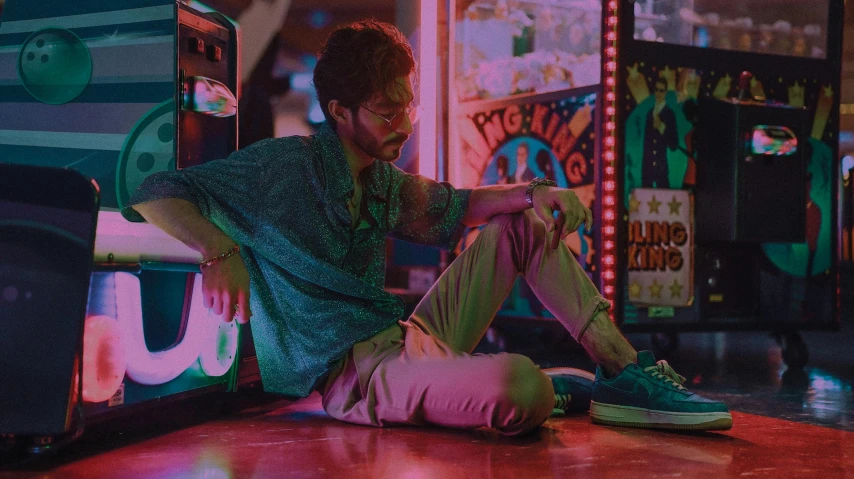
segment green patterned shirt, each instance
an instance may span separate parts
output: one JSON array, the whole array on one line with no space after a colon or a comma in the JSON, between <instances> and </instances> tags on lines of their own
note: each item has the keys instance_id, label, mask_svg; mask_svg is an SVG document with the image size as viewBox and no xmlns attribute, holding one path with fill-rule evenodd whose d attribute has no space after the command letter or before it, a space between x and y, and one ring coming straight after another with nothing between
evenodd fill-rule
<instances>
[{"instance_id":1,"label":"green patterned shirt","mask_svg":"<svg viewBox=\"0 0 854 479\"><path fill-rule=\"evenodd\" d=\"M385 240L388 235L421 244L452 248L462 235L462 220L471 192L405 172L390 163L375 161L361 173L363 189L360 217L355 229L346 203L355 188L341 143L334 131L326 124L313 136L262 140L222 159L177 171L158 172L145 180L130 201L132 205L163 198L180 198L194 203L207 218L241 246L241 254L250 275L252 331L265 390L294 397L306 397L354 343L366 339L403 317L404 305L400 298L385 291ZM144 221L130 205L121 212L129 221Z\"/></svg>"}]
</instances>

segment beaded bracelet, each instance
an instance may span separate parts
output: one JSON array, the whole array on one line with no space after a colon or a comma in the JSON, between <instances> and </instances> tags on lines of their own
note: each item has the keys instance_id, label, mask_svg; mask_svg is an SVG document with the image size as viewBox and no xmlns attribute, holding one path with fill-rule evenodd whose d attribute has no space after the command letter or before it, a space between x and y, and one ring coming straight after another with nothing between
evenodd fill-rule
<instances>
[{"instance_id":1,"label":"beaded bracelet","mask_svg":"<svg viewBox=\"0 0 854 479\"><path fill-rule=\"evenodd\" d=\"M240 251L240 245L236 245L226 252L214 257L205 260L200 263L200 268L208 267L232 256Z\"/></svg>"}]
</instances>

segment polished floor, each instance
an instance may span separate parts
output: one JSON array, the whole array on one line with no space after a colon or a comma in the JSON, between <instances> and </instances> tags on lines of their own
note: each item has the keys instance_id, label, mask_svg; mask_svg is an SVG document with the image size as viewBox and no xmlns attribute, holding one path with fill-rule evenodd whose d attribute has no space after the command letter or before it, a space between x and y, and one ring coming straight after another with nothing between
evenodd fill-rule
<instances>
[{"instance_id":1,"label":"polished floor","mask_svg":"<svg viewBox=\"0 0 854 479\"><path fill-rule=\"evenodd\" d=\"M782 361L780 346L766 332L679 334L680 347L665 358L687 379L693 391L728 402L733 412L734 428L721 433L679 433L596 426L584 415L550 419L535 435L516 439L501 438L488 431L471 432L435 429L401 428L377 429L340 423L326 416L316 395L300 401L274 400L260 393L238 396L238 407L231 413L217 413L220 403L198 402L90 430L79 440L55 454L21 467L0 469L0 477L71 478L271 478L282 477L411 478L446 478L681 477L854 478L854 301L845 304L841 331L802 333L811 355L807 368L790 371ZM586 368L593 367L576 345L548 339L557 334L550 326L502 325L505 337L503 348L528 354L543 366L569 365ZM650 336L637 334L628 337L639 350L651 347ZM494 334L480 346L484 351L499 347Z\"/></svg>"}]
</instances>

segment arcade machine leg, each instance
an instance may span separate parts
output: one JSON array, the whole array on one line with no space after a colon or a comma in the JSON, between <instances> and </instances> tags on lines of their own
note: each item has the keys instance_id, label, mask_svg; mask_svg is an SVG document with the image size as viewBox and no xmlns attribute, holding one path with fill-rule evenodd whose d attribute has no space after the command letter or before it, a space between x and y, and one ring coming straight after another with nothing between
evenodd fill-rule
<instances>
[{"instance_id":1,"label":"arcade machine leg","mask_svg":"<svg viewBox=\"0 0 854 479\"><path fill-rule=\"evenodd\" d=\"M806 344L797 332L783 333L779 332L772 335L777 343L782 347L782 357L786 365L790 368L802 368L807 364L809 357L808 349Z\"/></svg>"},{"instance_id":2,"label":"arcade machine leg","mask_svg":"<svg viewBox=\"0 0 854 479\"><path fill-rule=\"evenodd\" d=\"M651 341L653 349L657 357L664 357L676 351L679 346L679 338L678 333L672 332L664 332L660 333L655 333L651 334Z\"/></svg>"}]
</instances>

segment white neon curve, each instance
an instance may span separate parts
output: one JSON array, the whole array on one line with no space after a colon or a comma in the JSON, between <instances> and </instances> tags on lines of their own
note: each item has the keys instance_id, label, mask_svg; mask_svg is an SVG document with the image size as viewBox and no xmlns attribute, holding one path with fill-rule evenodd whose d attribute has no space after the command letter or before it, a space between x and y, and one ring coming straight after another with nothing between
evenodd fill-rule
<instances>
[{"instance_id":1,"label":"white neon curve","mask_svg":"<svg viewBox=\"0 0 854 479\"><path fill-rule=\"evenodd\" d=\"M207 315L189 315L184 336L179 343L163 351L153 352L149 351L146 345L144 336L140 286L138 278L131 273L115 273L117 316L123 330L123 336L127 357L127 376L135 382L145 385L158 385L173 380L192 365L200 355L205 335Z\"/></svg>"}]
</instances>

